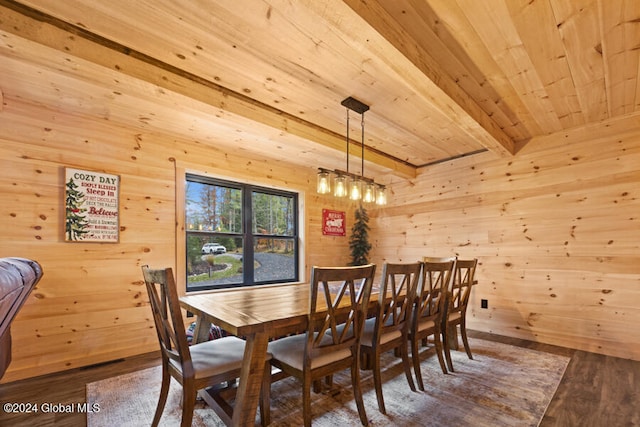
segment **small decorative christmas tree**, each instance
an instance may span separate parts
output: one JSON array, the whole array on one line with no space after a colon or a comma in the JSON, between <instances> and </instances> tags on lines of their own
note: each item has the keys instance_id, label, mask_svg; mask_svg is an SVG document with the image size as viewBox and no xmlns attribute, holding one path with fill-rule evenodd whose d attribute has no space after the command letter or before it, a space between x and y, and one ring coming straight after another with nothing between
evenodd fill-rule
<instances>
[{"instance_id":1,"label":"small decorative christmas tree","mask_svg":"<svg viewBox=\"0 0 640 427\"><path fill-rule=\"evenodd\" d=\"M89 225L83 214L87 210L81 206L83 206L85 199L85 194L78 190L78 185L71 179L66 184L66 218L65 231L67 236L67 240L72 241L82 240L84 236L88 231L87 229Z\"/></svg>"},{"instance_id":2,"label":"small decorative christmas tree","mask_svg":"<svg viewBox=\"0 0 640 427\"><path fill-rule=\"evenodd\" d=\"M368 255L371 248L368 238L368 232L369 228L368 224L369 218L367 212L361 204L355 212L355 219L350 238L349 243L352 259L350 265L355 266L368 264Z\"/></svg>"}]
</instances>

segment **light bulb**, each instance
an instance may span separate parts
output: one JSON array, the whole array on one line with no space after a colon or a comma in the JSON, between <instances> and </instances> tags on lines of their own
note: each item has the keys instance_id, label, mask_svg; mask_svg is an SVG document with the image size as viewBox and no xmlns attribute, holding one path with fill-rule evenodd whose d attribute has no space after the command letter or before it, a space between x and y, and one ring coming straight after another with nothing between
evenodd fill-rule
<instances>
[{"instance_id":1,"label":"light bulb","mask_svg":"<svg viewBox=\"0 0 640 427\"><path fill-rule=\"evenodd\" d=\"M345 197L347 194L346 177L342 175L339 175L335 177L334 182L334 196L337 197Z\"/></svg>"},{"instance_id":2,"label":"light bulb","mask_svg":"<svg viewBox=\"0 0 640 427\"><path fill-rule=\"evenodd\" d=\"M375 184L369 182L365 184L363 196L363 201L366 203L371 203L375 201L376 199L375 190Z\"/></svg>"},{"instance_id":3,"label":"light bulb","mask_svg":"<svg viewBox=\"0 0 640 427\"><path fill-rule=\"evenodd\" d=\"M351 200L360 200L362 196L362 184L360 180L356 178L354 178L350 181L349 190L349 196Z\"/></svg>"},{"instance_id":4,"label":"light bulb","mask_svg":"<svg viewBox=\"0 0 640 427\"><path fill-rule=\"evenodd\" d=\"M319 170L317 177L317 193L322 194L327 194L331 192L330 177L329 172L324 170Z\"/></svg>"}]
</instances>

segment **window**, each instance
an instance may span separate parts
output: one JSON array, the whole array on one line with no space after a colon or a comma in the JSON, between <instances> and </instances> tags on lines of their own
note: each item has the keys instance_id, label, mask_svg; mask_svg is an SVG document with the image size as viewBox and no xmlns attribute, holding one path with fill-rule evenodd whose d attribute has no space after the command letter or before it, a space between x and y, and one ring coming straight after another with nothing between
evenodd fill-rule
<instances>
[{"instance_id":1,"label":"window","mask_svg":"<svg viewBox=\"0 0 640 427\"><path fill-rule=\"evenodd\" d=\"M298 196L294 193L187 174L186 185L186 213L187 291L248 285L298 281Z\"/></svg>"}]
</instances>

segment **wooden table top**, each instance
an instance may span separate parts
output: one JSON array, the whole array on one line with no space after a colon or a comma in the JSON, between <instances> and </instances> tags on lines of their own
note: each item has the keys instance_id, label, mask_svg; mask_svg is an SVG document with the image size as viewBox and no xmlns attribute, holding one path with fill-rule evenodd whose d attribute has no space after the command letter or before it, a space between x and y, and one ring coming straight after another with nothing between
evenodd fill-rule
<instances>
[{"instance_id":1,"label":"wooden table top","mask_svg":"<svg viewBox=\"0 0 640 427\"><path fill-rule=\"evenodd\" d=\"M213 323L230 333L237 336L245 336L264 331L268 332L270 338L294 332L304 332L306 328L310 306L310 283L289 284L266 285L228 289L186 295L180 298L181 304L188 310L199 316L207 318ZM324 299L318 298L318 310L322 310ZM370 302L374 303L377 299L377 293L372 292Z\"/></svg>"},{"instance_id":2,"label":"wooden table top","mask_svg":"<svg viewBox=\"0 0 640 427\"><path fill-rule=\"evenodd\" d=\"M182 305L188 310L199 316L208 317L211 321L234 335L242 336L264 331L273 331L273 335L280 334L282 329L288 329L297 325L306 326L307 316L309 312L309 284L305 283L295 284L269 285L235 288L187 295L180 298Z\"/></svg>"}]
</instances>

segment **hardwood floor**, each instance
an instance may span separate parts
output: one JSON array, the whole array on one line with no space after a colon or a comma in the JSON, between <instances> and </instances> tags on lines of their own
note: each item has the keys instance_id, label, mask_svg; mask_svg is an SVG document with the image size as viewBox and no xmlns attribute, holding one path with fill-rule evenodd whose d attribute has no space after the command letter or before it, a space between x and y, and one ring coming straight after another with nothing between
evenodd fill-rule
<instances>
[{"instance_id":1,"label":"hardwood floor","mask_svg":"<svg viewBox=\"0 0 640 427\"><path fill-rule=\"evenodd\" d=\"M469 335L474 337L571 357L571 359L559 386L541 422L538 427L624 427L640 426L640 362L528 341L484 333L470 331Z\"/></svg>"},{"instance_id":2,"label":"hardwood floor","mask_svg":"<svg viewBox=\"0 0 640 427\"><path fill-rule=\"evenodd\" d=\"M469 336L571 357L571 361L539 427L562 426L599 427L640 426L640 362L617 358L469 330ZM36 413L8 413L4 410L0 411L0 426L32 427L47 426L76 427L86 425L86 415L78 411L78 404L85 404L85 384L160 364L159 353L150 353L109 363L0 385L0 402L4 405L11 402L37 405L50 412L40 410Z\"/></svg>"},{"instance_id":3,"label":"hardwood floor","mask_svg":"<svg viewBox=\"0 0 640 427\"><path fill-rule=\"evenodd\" d=\"M160 352L158 351L108 363L33 378L0 385L0 401L3 405L3 409L0 413L0 426L25 427L57 426L64 427L77 427L86 426L86 413L80 413L77 409L71 412L45 412L41 409L36 413L7 413L4 409L4 405L9 402L16 402L28 404L37 404L39 409L49 404L75 405L87 402L85 384L154 366L160 365ZM126 383L121 386L126 387Z\"/></svg>"}]
</instances>

